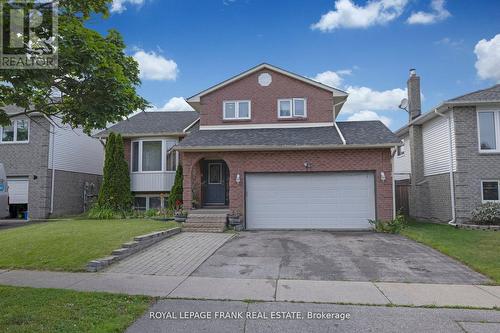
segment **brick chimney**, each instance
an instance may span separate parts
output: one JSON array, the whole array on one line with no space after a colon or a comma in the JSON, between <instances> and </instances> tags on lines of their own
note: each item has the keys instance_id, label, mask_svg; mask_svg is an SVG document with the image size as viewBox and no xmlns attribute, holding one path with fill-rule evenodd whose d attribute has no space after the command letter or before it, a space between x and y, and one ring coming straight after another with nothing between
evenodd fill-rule
<instances>
[{"instance_id":1,"label":"brick chimney","mask_svg":"<svg viewBox=\"0 0 500 333\"><path fill-rule=\"evenodd\" d=\"M410 69L410 75L408 81L407 80L408 100L409 104L408 105L409 121L411 121L417 117L421 115L421 105L420 82L420 77L416 73L416 69Z\"/></svg>"}]
</instances>

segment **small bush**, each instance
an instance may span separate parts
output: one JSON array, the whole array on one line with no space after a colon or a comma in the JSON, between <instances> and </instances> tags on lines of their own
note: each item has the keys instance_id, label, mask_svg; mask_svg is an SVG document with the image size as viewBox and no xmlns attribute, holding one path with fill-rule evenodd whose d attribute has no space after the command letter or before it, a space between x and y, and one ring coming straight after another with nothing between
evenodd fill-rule
<instances>
[{"instance_id":1,"label":"small bush","mask_svg":"<svg viewBox=\"0 0 500 333\"><path fill-rule=\"evenodd\" d=\"M155 209L149 209L145 212L145 216L148 217L154 217L159 215L159 210Z\"/></svg>"},{"instance_id":2,"label":"small bush","mask_svg":"<svg viewBox=\"0 0 500 333\"><path fill-rule=\"evenodd\" d=\"M472 218L473 222L477 224L492 225L500 225L500 203L486 203L481 205L472 211Z\"/></svg>"},{"instance_id":3,"label":"small bush","mask_svg":"<svg viewBox=\"0 0 500 333\"><path fill-rule=\"evenodd\" d=\"M390 233L394 234L399 233L406 227L406 220L404 216L404 215L399 214L401 215L397 215L395 219L389 220L369 220L370 224L374 226L375 231L385 233Z\"/></svg>"},{"instance_id":4,"label":"small bush","mask_svg":"<svg viewBox=\"0 0 500 333\"><path fill-rule=\"evenodd\" d=\"M89 210L88 215L88 217L92 219L113 219L116 217L117 213L112 209L104 207L101 207L97 205L95 205Z\"/></svg>"}]
</instances>

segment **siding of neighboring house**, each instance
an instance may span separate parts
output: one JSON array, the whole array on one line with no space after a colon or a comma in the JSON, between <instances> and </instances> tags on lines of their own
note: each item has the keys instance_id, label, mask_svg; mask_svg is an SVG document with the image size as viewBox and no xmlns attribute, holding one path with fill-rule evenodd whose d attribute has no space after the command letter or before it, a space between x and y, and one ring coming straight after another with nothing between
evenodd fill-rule
<instances>
[{"instance_id":1,"label":"siding of neighboring house","mask_svg":"<svg viewBox=\"0 0 500 333\"><path fill-rule=\"evenodd\" d=\"M471 211L482 203L481 184L481 180L500 180L500 154L480 154L478 146L478 136L477 115L475 107L454 107L453 110L455 120L457 153L457 170L455 178L456 188L456 209L458 222L466 222L470 221ZM500 109L500 106L497 105L496 109Z\"/></svg>"},{"instance_id":2,"label":"siding of neighboring house","mask_svg":"<svg viewBox=\"0 0 500 333\"><path fill-rule=\"evenodd\" d=\"M437 117L429 121L422 126L423 162L424 172L424 176L428 176L446 173L449 173L450 167L450 137L449 122L448 118L441 117ZM456 150L454 146L454 127L452 121L452 139L453 155L456 156ZM454 167L454 172L456 169L456 160L455 158Z\"/></svg>"},{"instance_id":3,"label":"siding of neighboring house","mask_svg":"<svg viewBox=\"0 0 500 333\"><path fill-rule=\"evenodd\" d=\"M394 178L396 181L409 179L411 174L411 147L408 134L402 138L404 145L404 154L400 156L394 155Z\"/></svg>"},{"instance_id":4,"label":"siding of neighboring house","mask_svg":"<svg viewBox=\"0 0 500 333\"><path fill-rule=\"evenodd\" d=\"M282 123L333 122L333 114L332 107L335 102L331 92L268 69L263 69L201 97L200 126L236 124L271 124ZM278 99L286 99L289 98L307 98L307 118L287 119L278 119ZM251 100L251 120L223 120L223 104L224 100ZM258 84L258 76L263 73L271 73L273 82L268 86L262 86Z\"/></svg>"}]
</instances>

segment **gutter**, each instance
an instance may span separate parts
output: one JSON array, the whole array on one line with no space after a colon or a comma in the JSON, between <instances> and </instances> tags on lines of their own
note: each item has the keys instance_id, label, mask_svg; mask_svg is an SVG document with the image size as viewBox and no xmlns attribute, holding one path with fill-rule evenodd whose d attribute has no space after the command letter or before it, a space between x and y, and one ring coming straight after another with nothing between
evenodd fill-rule
<instances>
[{"instance_id":1,"label":"gutter","mask_svg":"<svg viewBox=\"0 0 500 333\"><path fill-rule=\"evenodd\" d=\"M441 117L448 119L449 133L449 148L450 164L449 162L450 169L449 173L450 181L451 209L452 211L452 220L449 221L448 224L454 227L457 227L456 219L455 196L455 188L453 172L454 161L453 157L452 132L452 124L453 110L449 111L451 112L449 116L446 116L438 112L438 108L434 109L434 113Z\"/></svg>"},{"instance_id":2,"label":"gutter","mask_svg":"<svg viewBox=\"0 0 500 333\"><path fill-rule=\"evenodd\" d=\"M319 145L298 145L294 146L274 145L243 145L221 146L176 146L176 151L198 152L221 151L275 151L283 150L287 151L292 150L322 150L345 149L365 149L388 148L392 148L401 145L400 143L386 143L382 144L374 144L370 145L362 144L341 144Z\"/></svg>"}]
</instances>

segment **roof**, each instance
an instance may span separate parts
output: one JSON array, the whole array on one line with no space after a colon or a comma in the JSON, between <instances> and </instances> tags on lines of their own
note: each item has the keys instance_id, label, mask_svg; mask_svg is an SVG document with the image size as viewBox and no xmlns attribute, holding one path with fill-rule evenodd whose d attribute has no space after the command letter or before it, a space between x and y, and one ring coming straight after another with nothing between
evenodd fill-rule
<instances>
[{"instance_id":1,"label":"roof","mask_svg":"<svg viewBox=\"0 0 500 333\"><path fill-rule=\"evenodd\" d=\"M108 128L108 129L95 135L97 137L105 137L111 132L119 133L125 137L151 136L162 135L184 135L185 130L196 121L199 119L199 113L192 111L151 111L147 112L141 112Z\"/></svg>"},{"instance_id":2,"label":"roof","mask_svg":"<svg viewBox=\"0 0 500 333\"><path fill-rule=\"evenodd\" d=\"M232 83L233 82L238 80L253 73L263 69L268 69L304 82L318 87L326 90L332 92L334 96L345 97L348 95L345 91L332 87L311 79L291 72L272 65L265 63L256 66L211 87L202 91L195 95L188 98L187 101L189 103L198 103L201 97L212 92Z\"/></svg>"},{"instance_id":3,"label":"roof","mask_svg":"<svg viewBox=\"0 0 500 333\"><path fill-rule=\"evenodd\" d=\"M448 111L450 107L482 104L495 103L500 103L500 83L489 88L484 89L465 94L445 101L430 111L422 114L407 124L396 131L395 134L399 136L406 134L408 130L409 125L414 124L420 125L438 116L438 114L434 111L438 110L440 114Z\"/></svg>"},{"instance_id":4,"label":"roof","mask_svg":"<svg viewBox=\"0 0 500 333\"><path fill-rule=\"evenodd\" d=\"M371 146L376 147L392 147L399 144L400 140L384 125L378 121L358 122L337 122L338 126L346 141L345 145L335 126L298 128L273 128L251 129L211 130L201 130L193 132L176 146L178 150L269 150L292 149L325 149L365 147Z\"/></svg>"},{"instance_id":5,"label":"roof","mask_svg":"<svg viewBox=\"0 0 500 333\"><path fill-rule=\"evenodd\" d=\"M463 95L449 100L447 102L500 102L500 83L489 88L480 90Z\"/></svg>"}]
</instances>

